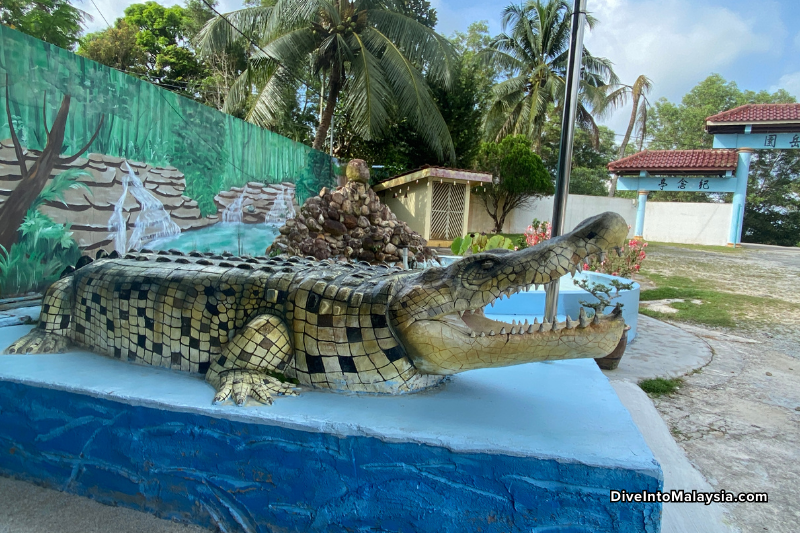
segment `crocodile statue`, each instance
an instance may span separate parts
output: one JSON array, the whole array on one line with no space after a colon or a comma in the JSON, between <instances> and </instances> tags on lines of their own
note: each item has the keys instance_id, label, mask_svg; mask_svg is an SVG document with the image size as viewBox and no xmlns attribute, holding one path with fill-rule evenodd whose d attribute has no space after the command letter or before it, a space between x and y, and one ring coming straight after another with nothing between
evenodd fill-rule
<instances>
[{"instance_id":1,"label":"crocodile statue","mask_svg":"<svg viewBox=\"0 0 800 533\"><path fill-rule=\"evenodd\" d=\"M490 251L467 256L444 268L409 271L391 267L289 257L245 257L145 250L120 257L104 257L91 262L88 257L45 291L39 326L10 346L6 353L56 353L66 351L70 342L122 360L204 374L207 381L216 389L215 403L231 398L241 406L248 397L270 405L273 396L296 394L295 384L353 392L398 393L417 391L440 383L446 376L472 369L505 366L545 360L604 357L616 347L625 328L620 310L588 319L583 309L577 319L564 322L508 324L484 316L483 308L496 300L575 272L586 257L622 246L629 228L618 214L605 213L582 222L573 232L520 251Z\"/></svg>"}]
</instances>

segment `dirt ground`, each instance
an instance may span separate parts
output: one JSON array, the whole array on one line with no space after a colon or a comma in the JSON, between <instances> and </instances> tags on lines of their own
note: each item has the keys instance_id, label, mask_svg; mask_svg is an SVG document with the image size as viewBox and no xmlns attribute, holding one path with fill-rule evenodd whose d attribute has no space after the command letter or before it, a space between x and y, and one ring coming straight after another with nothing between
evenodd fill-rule
<instances>
[{"instance_id":1,"label":"dirt ground","mask_svg":"<svg viewBox=\"0 0 800 533\"><path fill-rule=\"evenodd\" d=\"M791 310L774 316L764 316L750 327L746 324L730 330L683 326L707 341L715 353L712 361L705 367L685 377L683 386L674 394L654 399L656 407L691 461L717 490L733 492L768 492L768 504L742 503L727 505L733 524L744 532L800 532L800 410L800 301L800 249L790 251L761 249L724 253L662 245L652 247L645 267L649 272L709 280L720 290L776 299L776 307ZM719 333L739 336L732 338Z\"/></svg>"}]
</instances>

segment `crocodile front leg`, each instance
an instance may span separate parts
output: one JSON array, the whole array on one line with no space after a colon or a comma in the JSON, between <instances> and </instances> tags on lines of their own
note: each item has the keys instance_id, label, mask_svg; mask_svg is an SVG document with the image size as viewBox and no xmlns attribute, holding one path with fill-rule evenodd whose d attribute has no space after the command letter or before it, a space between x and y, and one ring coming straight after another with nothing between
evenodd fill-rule
<instances>
[{"instance_id":1,"label":"crocodile front leg","mask_svg":"<svg viewBox=\"0 0 800 533\"><path fill-rule=\"evenodd\" d=\"M213 402L217 403L224 401L230 397L239 405L243 405L248 396L268 405L272 403L272 395L296 395L292 384L283 382L267 373L282 371L293 356L289 331L281 317L265 313L252 320L224 346L221 356L212 362L205 379L218 390Z\"/></svg>"}]
</instances>

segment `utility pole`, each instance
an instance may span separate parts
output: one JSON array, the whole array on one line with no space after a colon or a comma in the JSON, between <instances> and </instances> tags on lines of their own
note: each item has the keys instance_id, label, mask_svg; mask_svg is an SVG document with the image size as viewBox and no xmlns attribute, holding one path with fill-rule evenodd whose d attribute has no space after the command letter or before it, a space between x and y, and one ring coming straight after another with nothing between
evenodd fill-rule
<instances>
[{"instance_id":1,"label":"utility pole","mask_svg":"<svg viewBox=\"0 0 800 533\"><path fill-rule=\"evenodd\" d=\"M571 17L571 31L566 78L565 98L563 108L562 125L559 156L556 179L552 223L551 237L556 237L562 235L564 231L565 214L568 195L573 148L574 132L578 93L582 62L583 40L586 0L575 0ZM557 314L557 305L559 290L558 279L546 286L545 320L550 321L554 320Z\"/></svg>"}]
</instances>

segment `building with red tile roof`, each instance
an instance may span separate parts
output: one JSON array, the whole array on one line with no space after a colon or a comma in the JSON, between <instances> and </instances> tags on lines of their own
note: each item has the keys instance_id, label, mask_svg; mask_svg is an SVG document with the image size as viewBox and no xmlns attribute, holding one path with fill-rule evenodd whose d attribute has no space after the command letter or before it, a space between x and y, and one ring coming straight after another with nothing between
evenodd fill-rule
<instances>
[{"instance_id":1,"label":"building with red tile roof","mask_svg":"<svg viewBox=\"0 0 800 533\"><path fill-rule=\"evenodd\" d=\"M608 164L609 171L618 175L638 175L643 171L653 175L681 175L685 174L698 175L724 175L729 172L735 172L738 159L736 150L722 149L709 149L707 150L645 150Z\"/></svg>"},{"instance_id":2,"label":"building with red tile roof","mask_svg":"<svg viewBox=\"0 0 800 533\"><path fill-rule=\"evenodd\" d=\"M705 124L705 131L710 134L757 133L776 133L796 131L800 128L800 104L795 103L787 104L749 104L716 114L707 118Z\"/></svg>"}]
</instances>

